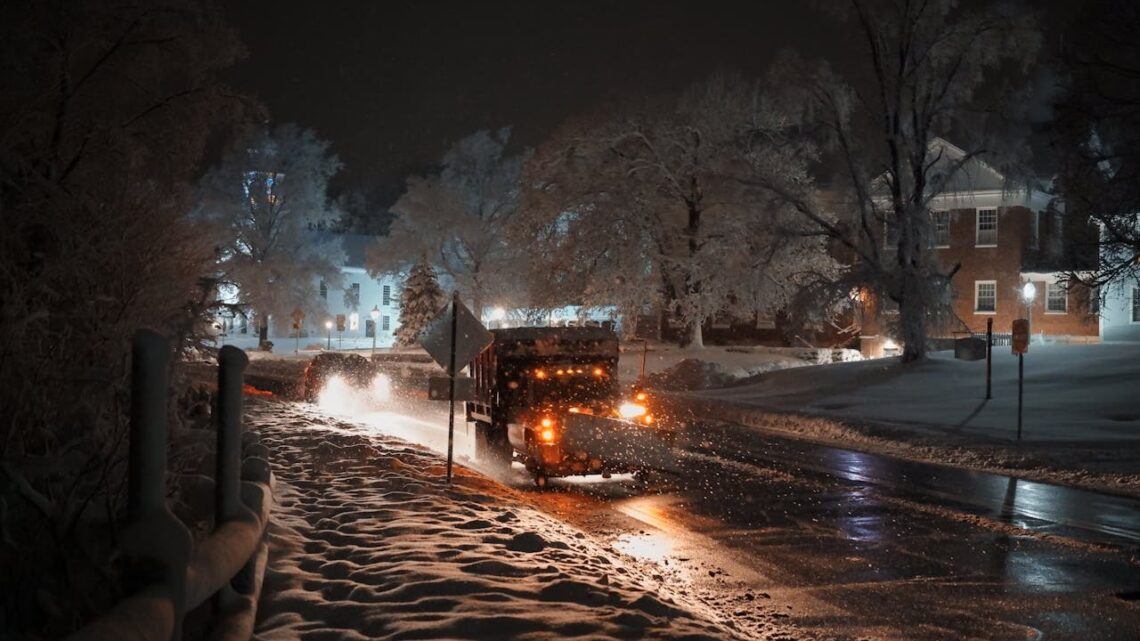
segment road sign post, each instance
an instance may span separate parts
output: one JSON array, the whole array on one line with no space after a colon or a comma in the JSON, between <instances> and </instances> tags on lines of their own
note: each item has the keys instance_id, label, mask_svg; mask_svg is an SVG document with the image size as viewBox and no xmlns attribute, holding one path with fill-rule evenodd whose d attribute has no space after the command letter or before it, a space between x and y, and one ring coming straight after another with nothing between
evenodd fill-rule
<instances>
[{"instance_id":1,"label":"road sign post","mask_svg":"<svg viewBox=\"0 0 1140 641\"><path fill-rule=\"evenodd\" d=\"M1013 353L1017 355L1019 360L1018 371L1018 399L1017 422L1017 440L1021 441L1023 406L1023 356L1028 351L1029 339L1029 321L1025 319L1015 319L1012 324L1012 337L1011 344Z\"/></svg>"},{"instance_id":2,"label":"road sign post","mask_svg":"<svg viewBox=\"0 0 1140 641\"><path fill-rule=\"evenodd\" d=\"M454 415L456 395L456 379L459 369L472 361L492 340L492 335L472 313L461 303L459 291L455 291L449 306L431 321L420 336L420 343L438 364L446 368L449 410L447 474L448 483L452 478L454 431Z\"/></svg>"},{"instance_id":3,"label":"road sign post","mask_svg":"<svg viewBox=\"0 0 1140 641\"><path fill-rule=\"evenodd\" d=\"M987 318L986 347L986 394L985 399L989 401L992 397L991 391L992 371L992 358L993 336L993 318Z\"/></svg>"}]
</instances>

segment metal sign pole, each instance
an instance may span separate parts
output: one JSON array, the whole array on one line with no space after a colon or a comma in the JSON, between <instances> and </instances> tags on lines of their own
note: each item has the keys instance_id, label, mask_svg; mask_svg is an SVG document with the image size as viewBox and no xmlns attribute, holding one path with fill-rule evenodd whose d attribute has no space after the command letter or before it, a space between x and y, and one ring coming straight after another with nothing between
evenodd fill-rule
<instances>
[{"instance_id":1,"label":"metal sign pole","mask_svg":"<svg viewBox=\"0 0 1140 641\"><path fill-rule=\"evenodd\" d=\"M1018 353L1019 363L1018 390L1018 403L1017 426L1017 440L1021 441L1022 425L1022 401L1023 379L1023 354Z\"/></svg>"},{"instance_id":2,"label":"metal sign pole","mask_svg":"<svg viewBox=\"0 0 1140 641\"><path fill-rule=\"evenodd\" d=\"M986 364L986 394L985 399L988 400L992 399L991 385L992 377L992 358L993 336L993 318L987 318L987 335Z\"/></svg>"},{"instance_id":3,"label":"metal sign pole","mask_svg":"<svg viewBox=\"0 0 1140 641\"><path fill-rule=\"evenodd\" d=\"M459 293L457 289L453 294L451 321L450 355L448 372L449 380L449 414L448 437L447 470L447 480L449 484L452 479L452 471L454 428L455 394L456 358L457 322L459 299Z\"/></svg>"}]
</instances>

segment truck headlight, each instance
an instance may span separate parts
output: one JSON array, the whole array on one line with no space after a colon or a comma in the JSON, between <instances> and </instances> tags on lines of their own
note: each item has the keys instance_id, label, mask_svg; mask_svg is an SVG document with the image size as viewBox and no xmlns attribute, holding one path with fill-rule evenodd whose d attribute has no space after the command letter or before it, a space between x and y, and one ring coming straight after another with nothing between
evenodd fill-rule
<instances>
[{"instance_id":1,"label":"truck headlight","mask_svg":"<svg viewBox=\"0 0 1140 641\"><path fill-rule=\"evenodd\" d=\"M619 414L624 418L629 419L644 415L647 411L646 406L631 402L623 402L619 408Z\"/></svg>"},{"instance_id":2,"label":"truck headlight","mask_svg":"<svg viewBox=\"0 0 1140 641\"><path fill-rule=\"evenodd\" d=\"M555 439L555 433L553 429L549 428L546 428L541 431L540 436L542 440L547 443L553 443Z\"/></svg>"}]
</instances>

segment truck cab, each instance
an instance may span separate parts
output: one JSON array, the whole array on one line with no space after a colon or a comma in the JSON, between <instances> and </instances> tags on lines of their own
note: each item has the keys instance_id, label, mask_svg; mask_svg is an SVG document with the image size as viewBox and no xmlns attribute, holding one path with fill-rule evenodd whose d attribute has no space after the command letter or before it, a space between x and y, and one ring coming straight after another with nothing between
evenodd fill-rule
<instances>
[{"instance_id":1,"label":"truck cab","mask_svg":"<svg viewBox=\"0 0 1140 641\"><path fill-rule=\"evenodd\" d=\"M618 377L618 338L610 329L569 327L565 328L520 328L492 330L493 341L471 364L476 398L466 404L467 420L475 423L476 455L480 460L508 468L512 460L520 460L533 475L538 486L545 486L547 477L583 474L635 471L660 465L671 456L673 432L660 426L636 398L623 398Z\"/></svg>"}]
</instances>

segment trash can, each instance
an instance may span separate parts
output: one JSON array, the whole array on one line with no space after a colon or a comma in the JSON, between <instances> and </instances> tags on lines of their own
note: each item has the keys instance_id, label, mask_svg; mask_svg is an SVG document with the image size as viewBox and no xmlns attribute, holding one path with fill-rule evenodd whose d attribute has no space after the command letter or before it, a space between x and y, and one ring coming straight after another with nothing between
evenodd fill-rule
<instances>
[{"instance_id":1,"label":"trash can","mask_svg":"<svg viewBox=\"0 0 1140 641\"><path fill-rule=\"evenodd\" d=\"M973 336L956 339L954 343L954 354L956 359L971 361L986 359L986 340Z\"/></svg>"}]
</instances>

